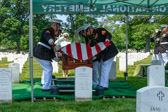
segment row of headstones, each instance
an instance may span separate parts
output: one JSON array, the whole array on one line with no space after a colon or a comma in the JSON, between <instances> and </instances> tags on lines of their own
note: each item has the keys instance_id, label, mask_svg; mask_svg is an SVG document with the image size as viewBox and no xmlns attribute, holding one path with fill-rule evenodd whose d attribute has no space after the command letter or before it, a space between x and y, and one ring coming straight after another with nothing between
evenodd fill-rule
<instances>
[{"instance_id":1,"label":"row of headstones","mask_svg":"<svg viewBox=\"0 0 168 112\"><path fill-rule=\"evenodd\" d=\"M19 72L22 73L22 70L24 65L28 58L28 54L20 54L12 53L4 52L0 52L0 60L1 62L2 58L7 58L8 63L9 62L12 62L13 61L14 63L18 63L19 65Z\"/></svg>"},{"instance_id":2,"label":"row of headstones","mask_svg":"<svg viewBox=\"0 0 168 112\"><path fill-rule=\"evenodd\" d=\"M8 66L8 68L0 68L0 103L5 102L12 102L12 83L19 83L20 79L20 65L25 64L22 62L26 61L25 58L26 60L28 56L26 57L22 55L21 55L17 58L18 59L13 61L16 63L10 63ZM57 70L55 69L54 69L55 71L53 72L58 72L58 67L58 63L53 61L52 64L53 64L53 68L57 68Z\"/></svg>"},{"instance_id":3,"label":"row of headstones","mask_svg":"<svg viewBox=\"0 0 168 112\"><path fill-rule=\"evenodd\" d=\"M128 60L128 65L134 65L134 62L140 61L144 59L145 58L147 58L150 54L150 52L146 52L148 53L128 53L128 58L127 62ZM119 57L119 71L126 71L126 54L121 52L119 53L118 53L117 57Z\"/></svg>"},{"instance_id":4,"label":"row of headstones","mask_svg":"<svg viewBox=\"0 0 168 112\"><path fill-rule=\"evenodd\" d=\"M23 54L17 54L14 52L15 53L4 52L0 52L0 61L3 60L1 59L6 57L8 62L16 60L16 59L22 55Z\"/></svg>"},{"instance_id":5,"label":"row of headstones","mask_svg":"<svg viewBox=\"0 0 168 112\"><path fill-rule=\"evenodd\" d=\"M128 49L128 53L136 53L134 52L145 53L146 51L146 49L137 50L135 49ZM155 51L152 49L151 48L150 53L153 53Z\"/></svg>"},{"instance_id":6,"label":"row of headstones","mask_svg":"<svg viewBox=\"0 0 168 112\"><path fill-rule=\"evenodd\" d=\"M86 100L87 101L92 99L92 68L86 67L80 67L75 69L75 93L76 99L77 101L82 100L82 101ZM9 63L9 68L0 68L0 102L12 102L12 82L19 82L19 64L15 63L11 63L10 65ZM110 80L115 80L116 78L116 59L114 59L114 61L112 65L112 69L110 73Z\"/></svg>"},{"instance_id":7,"label":"row of headstones","mask_svg":"<svg viewBox=\"0 0 168 112\"><path fill-rule=\"evenodd\" d=\"M136 112L168 112L168 87L165 87L165 68L161 63L159 60L152 60L150 65L147 70L147 82L148 86L146 87L140 88L142 89L137 90L136 105Z\"/></svg>"}]
</instances>

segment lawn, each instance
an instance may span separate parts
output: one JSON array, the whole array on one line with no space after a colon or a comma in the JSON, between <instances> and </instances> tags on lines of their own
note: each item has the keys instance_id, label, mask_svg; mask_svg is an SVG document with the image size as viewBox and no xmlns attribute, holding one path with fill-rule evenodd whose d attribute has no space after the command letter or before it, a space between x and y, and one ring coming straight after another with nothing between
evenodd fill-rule
<instances>
[{"instance_id":1,"label":"lawn","mask_svg":"<svg viewBox=\"0 0 168 112\"><path fill-rule=\"evenodd\" d=\"M123 99L121 98L117 98L115 99L104 99L106 100L101 99L85 102L77 102L73 100L63 100L43 101L39 101L32 103L30 101L26 101L18 102L15 101L11 104L8 103L0 104L0 112L135 112L136 110L136 98L127 98ZM128 83L137 87L143 87L147 85L147 81L146 78L134 77L133 76L133 75L136 65L141 64L150 64L151 58L152 57L150 54L150 56L138 62L137 62L132 66L128 66L128 79L127 81ZM20 75L20 81L27 80L29 79L29 63L28 60L24 66L22 75L21 73ZM41 76L42 69L36 60L34 60L33 68L34 70L34 78L40 78ZM119 66L118 59L117 57L117 80L124 80L124 72L121 72L118 70ZM4 57L2 61L0 61L0 68L7 68L8 66L8 64L5 58ZM61 61L59 67L59 73L55 74L53 74L57 77L62 77L61 65ZM70 70L69 72L69 76L72 77L74 77L74 70Z\"/></svg>"}]
</instances>

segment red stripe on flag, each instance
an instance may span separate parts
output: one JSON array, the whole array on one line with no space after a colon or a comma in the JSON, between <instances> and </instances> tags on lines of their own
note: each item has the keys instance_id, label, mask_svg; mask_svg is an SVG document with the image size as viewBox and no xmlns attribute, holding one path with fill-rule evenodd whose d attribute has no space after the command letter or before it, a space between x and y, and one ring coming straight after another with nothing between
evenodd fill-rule
<instances>
[{"instance_id":1,"label":"red stripe on flag","mask_svg":"<svg viewBox=\"0 0 168 112\"><path fill-rule=\"evenodd\" d=\"M91 47L90 46L86 44L86 48L88 59L89 59L93 57Z\"/></svg>"},{"instance_id":2,"label":"red stripe on flag","mask_svg":"<svg viewBox=\"0 0 168 112\"><path fill-rule=\"evenodd\" d=\"M106 47L109 47L107 46L111 45L111 43L107 41L108 42L103 42Z\"/></svg>"},{"instance_id":3,"label":"red stripe on flag","mask_svg":"<svg viewBox=\"0 0 168 112\"><path fill-rule=\"evenodd\" d=\"M62 53L64 52L60 49L59 48L58 52Z\"/></svg>"},{"instance_id":4,"label":"red stripe on flag","mask_svg":"<svg viewBox=\"0 0 168 112\"><path fill-rule=\"evenodd\" d=\"M76 46L77 56L79 60L82 60L82 56L81 45L80 43L76 43Z\"/></svg>"},{"instance_id":5,"label":"red stripe on flag","mask_svg":"<svg viewBox=\"0 0 168 112\"><path fill-rule=\"evenodd\" d=\"M66 46L66 51L69 56L72 57L71 46L71 44L70 44Z\"/></svg>"},{"instance_id":6,"label":"red stripe on flag","mask_svg":"<svg viewBox=\"0 0 168 112\"><path fill-rule=\"evenodd\" d=\"M101 49L99 45L97 43L95 46L97 53L101 52Z\"/></svg>"}]
</instances>

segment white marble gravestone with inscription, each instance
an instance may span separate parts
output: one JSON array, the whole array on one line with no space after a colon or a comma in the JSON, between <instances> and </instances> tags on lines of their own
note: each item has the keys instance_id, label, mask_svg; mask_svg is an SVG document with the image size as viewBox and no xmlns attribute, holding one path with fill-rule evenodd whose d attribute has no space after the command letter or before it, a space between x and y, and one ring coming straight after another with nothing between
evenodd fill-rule
<instances>
[{"instance_id":1,"label":"white marble gravestone with inscription","mask_svg":"<svg viewBox=\"0 0 168 112\"><path fill-rule=\"evenodd\" d=\"M119 57L119 71L126 71L126 55L125 54L121 54Z\"/></svg>"},{"instance_id":2,"label":"white marble gravestone with inscription","mask_svg":"<svg viewBox=\"0 0 168 112\"><path fill-rule=\"evenodd\" d=\"M9 68L0 68L0 103L7 102L12 102L12 78L11 69Z\"/></svg>"},{"instance_id":3,"label":"white marble gravestone with inscription","mask_svg":"<svg viewBox=\"0 0 168 112\"><path fill-rule=\"evenodd\" d=\"M148 81L147 79L148 83L148 86L165 86L165 70L164 66L160 65L152 65L148 67L147 71L147 75Z\"/></svg>"},{"instance_id":4,"label":"white marble gravestone with inscription","mask_svg":"<svg viewBox=\"0 0 168 112\"><path fill-rule=\"evenodd\" d=\"M8 66L8 68L11 68L12 72L12 83L19 83L20 79L19 72L20 68L18 63L10 63Z\"/></svg>"},{"instance_id":5,"label":"white marble gravestone with inscription","mask_svg":"<svg viewBox=\"0 0 168 112\"><path fill-rule=\"evenodd\" d=\"M151 63L151 65L161 65L161 61L159 60L152 60Z\"/></svg>"},{"instance_id":6,"label":"white marble gravestone with inscription","mask_svg":"<svg viewBox=\"0 0 168 112\"><path fill-rule=\"evenodd\" d=\"M136 112L168 112L168 87L156 86L149 86L142 88L137 91L136 102Z\"/></svg>"},{"instance_id":7,"label":"white marble gravestone with inscription","mask_svg":"<svg viewBox=\"0 0 168 112\"><path fill-rule=\"evenodd\" d=\"M116 80L117 76L116 78L116 61L113 61L112 63L111 70L109 76L109 80L112 81Z\"/></svg>"},{"instance_id":8,"label":"white marble gravestone with inscription","mask_svg":"<svg viewBox=\"0 0 168 112\"><path fill-rule=\"evenodd\" d=\"M88 101L92 100L92 68L83 66L81 67L79 67L75 68L75 100L78 101Z\"/></svg>"},{"instance_id":9,"label":"white marble gravestone with inscription","mask_svg":"<svg viewBox=\"0 0 168 112\"><path fill-rule=\"evenodd\" d=\"M53 69L53 73L58 73L58 62L53 61L52 63Z\"/></svg>"}]
</instances>

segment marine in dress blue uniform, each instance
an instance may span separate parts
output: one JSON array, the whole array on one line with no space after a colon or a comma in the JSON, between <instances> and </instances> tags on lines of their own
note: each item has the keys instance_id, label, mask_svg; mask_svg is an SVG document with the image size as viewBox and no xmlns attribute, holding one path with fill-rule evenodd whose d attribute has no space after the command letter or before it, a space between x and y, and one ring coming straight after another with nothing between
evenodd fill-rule
<instances>
[{"instance_id":1,"label":"marine in dress blue uniform","mask_svg":"<svg viewBox=\"0 0 168 112\"><path fill-rule=\"evenodd\" d=\"M51 25L51 27L49 28L47 28L42 32L40 40L37 45L34 49L33 53L35 58L36 58L36 59L40 64L43 69L41 80L42 86L42 90L44 91L48 91L50 90L52 75L53 68L51 63L53 58L55 57L55 55L54 50L58 50L58 47L54 45L55 37L55 36L59 36L60 32L60 22L62 21L58 20L52 20Z\"/></svg>"},{"instance_id":2,"label":"marine in dress blue uniform","mask_svg":"<svg viewBox=\"0 0 168 112\"><path fill-rule=\"evenodd\" d=\"M104 90L108 89L109 81L109 74L111 70L112 63L114 59L114 58L118 53L118 51L114 44L111 40L112 36L107 30L103 28L99 28L95 29L92 27L90 27L86 29L87 35L89 36L93 36L97 43L100 42L108 41L112 44L109 46L99 54L98 53L99 65L99 79L98 86L102 87L103 89L104 87Z\"/></svg>"},{"instance_id":3,"label":"marine in dress blue uniform","mask_svg":"<svg viewBox=\"0 0 168 112\"><path fill-rule=\"evenodd\" d=\"M154 55L153 59L160 60L162 65L166 66L165 65L167 64L168 60L168 38L167 25L162 25L161 27L161 31L156 32L151 39L151 42L155 42ZM156 37L155 39L153 38Z\"/></svg>"},{"instance_id":4,"label":"marine in dress blue uniform","mask_svg":"<svg viewBox=\"0 0 168 112\"><path fill-rule=\"evenodd\" d=\"M96 40L95 40L93 35L88 35L90 36L86 35L86 32L87 28L91 27L91 25L89 24L87 24L83 26L79 28L78 27L77 33L78 31L79 35L85 38L85 43L91 46L91 47L97 44ZM93 69L91 70L93 70L92 74L93 72L93 78L92 76L93 81L93 85L96 86L99 84L98 77L98 70L99 60L98 55L97 55L93 57Z\"/></svg>"}]
</instances>

